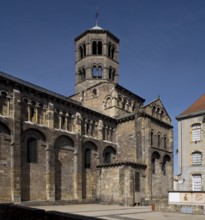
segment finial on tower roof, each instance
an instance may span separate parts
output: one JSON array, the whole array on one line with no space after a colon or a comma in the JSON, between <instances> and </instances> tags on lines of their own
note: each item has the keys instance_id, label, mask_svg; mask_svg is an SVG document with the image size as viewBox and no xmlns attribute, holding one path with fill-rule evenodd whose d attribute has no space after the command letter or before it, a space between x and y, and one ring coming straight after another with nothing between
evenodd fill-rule
<instances>
[{"instance_id":1,"label":"finial on tower roof","mask_svg":"<svg viewBox=\"0 0 205 220\"><path fill-rule=\"evenodd\" d=\"M96 26L98 26L98 23L99 11L97 6L96 11L96 16L95 14L96 22Z\"/></svg>"}]
</instances>

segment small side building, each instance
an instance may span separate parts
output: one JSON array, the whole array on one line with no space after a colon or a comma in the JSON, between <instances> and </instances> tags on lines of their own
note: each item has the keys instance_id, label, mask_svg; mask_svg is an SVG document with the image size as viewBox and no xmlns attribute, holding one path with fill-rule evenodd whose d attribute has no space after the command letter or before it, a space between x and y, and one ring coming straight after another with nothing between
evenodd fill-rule
<instances>
[{"instance_id":1,"label":"small side building","mask_svg":"<svg viewBox=\"0 0 205 220\"><path fill-rule=\"evenodd\" d=\"M181 212L192 213L197 213L204 214L205 202L205 158L204 160L205 152L205 93L200 98L178 116L176 118L178 121L178 175L175 179L175 191L169 193L169 205L177 204L177 206L171 206L172 208L174 207L178 210L181 206Z\"/></svg>"}]
</instances>

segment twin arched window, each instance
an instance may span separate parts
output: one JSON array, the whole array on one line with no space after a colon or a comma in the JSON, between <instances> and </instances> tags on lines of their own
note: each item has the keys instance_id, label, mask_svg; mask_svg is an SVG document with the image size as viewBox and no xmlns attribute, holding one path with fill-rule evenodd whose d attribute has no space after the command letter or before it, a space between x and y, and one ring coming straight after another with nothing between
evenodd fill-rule
<instances>
[{"instance_id":1,"label":"twin arched window","mask_svg":"<svg viewBox=\"0 0 205 220\"><path fill-rule=\"evenodd\" d=\"M80 57L81 59L85 57L86 55L86 47L85 43L79 47Z\"/></svg>"},{"instance_id":2,"label":"twin arched window","mask_svg":"<svg viewBox=\"0 0 205 220\"><path fill-rule=\"evenodd\" d=\"M109 79L110 81L114 81L115 77L115 70L110 67L109 70Z\"/></svg>"},{"instance_id":3,"label":"twin arched window","mask_svg":"<svg viewBox=\"0 0 205 220\"><path fill-rule=\"evenodd\" d=\"M113 60L114 56L115 50L114 44L113 46L110 42L108 45L108 57L112 58Z\"/></svg>"},{"instance_id":4,"label":"twin arched window","mask_svg":"<svg viewBox=\"0 0 205 220\"><path fill-rule=\"evenodd\" d=\"M86 73L85 68L83 68L79 71L80 77L81 80L85 80L86 78Z\"/></svg>"},{"instance_id":5,"label":"twin arched window","mask_svg":"<svg viewBox=\"0 0 205 220\"><path fill-rule=\"evenodd\" d=\"M102 67L100 66L96 67L98 66L93 66L92 70L92 74L93 78L102 78Z\"/></svg>"},{"instance_id":6,"label":"twin arched window","mask_svg":"<svg viewBox=\"0 0 205 220\"><path fill-rule=\"evenodd\" d=\"M92 54L95 55L102 55L102 42L100 41L93 41L92 44Z\"/></svg>"}]
</instances>

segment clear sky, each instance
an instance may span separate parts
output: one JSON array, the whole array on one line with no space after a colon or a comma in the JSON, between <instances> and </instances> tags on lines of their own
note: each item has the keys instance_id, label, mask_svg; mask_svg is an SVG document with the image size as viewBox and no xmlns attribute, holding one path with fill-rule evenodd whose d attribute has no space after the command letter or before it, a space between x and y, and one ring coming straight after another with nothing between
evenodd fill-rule
<instances>
[{"instance_id":1,"label":"clear sky","mask_svg":"<svg viewBox=\"0 0 205 220\"><path fill-rule=\"evenodd\" d=\"M119 69L120 79L119 84L140 96L146 99L146 103L155 100L159 95L172 120L174 128L175 148L177 148L177 122L174 118L188 107L205 92L205 0L0 0L0 70L16 77L33 83L58 93L68 96L74 94L75 74L75 55L74 38L91 27L95 26L95 18L96 8L99 7L99 26L110 31L120 39L119 61L120 65ZM175 175L177 163L175 159Z\"/></svg>"}]
</instances>

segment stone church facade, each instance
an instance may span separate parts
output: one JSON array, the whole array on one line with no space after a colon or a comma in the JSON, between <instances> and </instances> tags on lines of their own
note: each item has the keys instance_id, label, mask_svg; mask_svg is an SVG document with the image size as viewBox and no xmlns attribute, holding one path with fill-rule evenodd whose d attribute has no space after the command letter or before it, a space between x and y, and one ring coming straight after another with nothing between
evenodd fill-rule
<instances>
[{"instance_id":1,"label":"stone church facade","mask_svg":"<svg viewBox=\"0 0 205 220\"><path fill-rule=\"evenodd\" d=\"M168 191L172 190L173 176L173 129L170 118L159 97L145 106L144 99L118 84L119 76L118 64L119 46L119 40L113 33L96 26L85 31L75 39L76 51L76 75L75 94L70 97L66 97L14 77L0 71L0 198L0 202L45 201L56 201L60 200L73 201L97 201L125 205L148 204L154 200L167 199Z\"/></svg>"}]
</instances>

